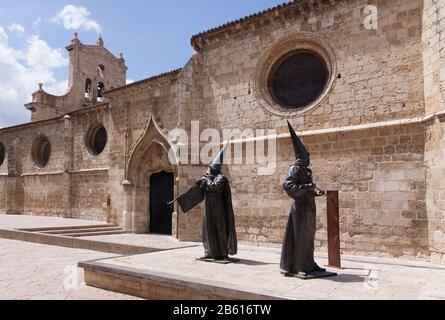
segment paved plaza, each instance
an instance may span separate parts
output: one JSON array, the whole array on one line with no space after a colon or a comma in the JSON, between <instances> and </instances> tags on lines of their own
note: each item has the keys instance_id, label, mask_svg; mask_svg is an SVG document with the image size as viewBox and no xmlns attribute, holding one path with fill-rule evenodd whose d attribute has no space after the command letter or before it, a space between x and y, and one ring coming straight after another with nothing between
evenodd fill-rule
<instances>
[{"instance_id":1,"label":"paved plaza","mask_svg":"<svg viewBox=\"0 0 445 320\"><path fill-rule=\"evenodd\" d=\"M375 258L353 257L344 257L343 263L346 269L338 271L339 277L307 281L281 277L278 269L279 253L277 249L241 246L239 257L242 261L238 264L222 265L200 262L193 260L201 255L202 248L198 247L179 249L126 257L99 252L0 239L0 299L53 299L82 300L135 299L132 297L85 286L83 282L83 270L77 267L77 262L104 259L109 264L134 268L144 271L166 273L176 277L182 276L208 282L217 281L218 285L264 293L288 299L445 299L445 267L428 263ZM318 260L321 264L326 262L325 255L319 253Z\"/></svg>"},{"instance_id":2,"label":"paved plaza","mask_svg":"<svg viewBox=\"0 0 445 320\"><path fill-rule=\"evenodd\" d=\"M23 242L0 239L0 299L5 300L110 300L135 299L135 298L107 291L85 286L83 282L83 270L77 267L77 261L102 258L114 256L110 254L91 251L66 248Z\"/></svg>"},{"instance_id":3,"label":"paved plaza","mask_svg":"<svg viewBox=\"0 0 445 320\"><path fill-rule=\"evenodd\" d=\"M77 267L79 262L96 261L116 269L122 268L133 270L142 274L161 275L178 281L191 280L199 285L216 286L233 290L242 290L263 295L291 299L445 299L445 266L439 264L410 260L342 255L344 270L333 270L339 273L339 277L306 281L282 276L279 269L280 249L241 245L238 256L241 260L238 264L222 265L195 261L195 258L202 256L203 250L200 243L182 243L172 237L151 235L122 234L90 237L83 238L113 245L130 244L149 247L159 252L131 255L115 254L103 252L12 240L0 239L0 299L136 299L132 297L90 287L84 285L84 270ZM94 224L90 221L46 217L14 216L0 215L0 229L12 230L26 228L80 226ZM327 264L326 253L317 252L317 261L322 265Z\"/></svg>"}]
</instances>

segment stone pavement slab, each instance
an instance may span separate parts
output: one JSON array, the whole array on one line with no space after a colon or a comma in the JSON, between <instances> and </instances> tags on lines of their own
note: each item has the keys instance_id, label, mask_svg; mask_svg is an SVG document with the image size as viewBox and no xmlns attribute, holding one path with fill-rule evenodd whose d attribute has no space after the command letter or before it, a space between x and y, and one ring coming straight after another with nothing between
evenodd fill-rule
<instances>
[{"instance_id":1,"label":"stone pavement slab","mask_svg":"<svg viewBox=\"0 0 445 320\"><path fill-rule=\"evenodd\" d=\"M303 280L296 278L287 278L281 275L279 267L280 255L280 249L241 246L237 258L241 259L240 263L226 265L212 264L194 260L202 255L203 251L201 246L153 253L124 257L115 257L90 263L113 270L117 274L133 274L133 276L147 276L151 281L157 277L164 283L169 276L173 285L196 282L190 286L201 288L209 288L209 284L214 283L215 288L225 287L229 290L237 290L287 299L428 299L445 299L445 266L424 262L418 262L403 260L347 256L343 256L344 270L329 269L338 273L338 277L310 280ZM317 261L322 265L327 264L327 256L320 252L317 256Z\"/></svg>"},{"instance_id":2,"label":"stone pavement slab","mask_svg":"<svg viewBox=\"0 0 445 320\"><path fill-rule=\"evenodd\" d=\"M136 299L132 297L86 286L83 281L83 270L77 267L77 262L87 259L99 259L109 257L117 257L116 255L84 250L58 247L32 243L0 239L0 299L5 300L117 300Z\"/></svg>"}]
</instances>

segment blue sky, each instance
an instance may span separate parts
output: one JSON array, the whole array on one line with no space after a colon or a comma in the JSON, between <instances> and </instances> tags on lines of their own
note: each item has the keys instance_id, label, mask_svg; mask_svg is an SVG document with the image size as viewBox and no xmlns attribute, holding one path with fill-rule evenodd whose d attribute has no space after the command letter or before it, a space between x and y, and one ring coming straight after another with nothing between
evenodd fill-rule
<instances>
[{"instance_id":1,"label":"blue sky","mask_svg":"<svg viewBox=\"0 0 445 320\"><path fill-rule=\"evenodd\" d=\"M70 41L74 31L78 31L80 40L84 43L94 43L101 32L107 48L116 55L123 51L129 69L127 79L137 80L183 66L191 55L190 39L192 35L284 2L284 0L195 0L144 1L140 0L112 1L100 0L89 1L19 0L0 0L0 128L29 121L29 113L21 106L30 100L30 94L37 89L37 83L43 82L47 91L56 94L62 94L66 88L67 68L67 55L64 48Z\"/></svg>"}]
</instances>

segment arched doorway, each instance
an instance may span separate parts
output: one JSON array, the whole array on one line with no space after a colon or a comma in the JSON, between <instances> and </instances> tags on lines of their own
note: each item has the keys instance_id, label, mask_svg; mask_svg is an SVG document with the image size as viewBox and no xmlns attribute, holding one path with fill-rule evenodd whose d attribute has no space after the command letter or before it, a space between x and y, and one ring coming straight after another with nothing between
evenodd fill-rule
<instances>
[{"instance_id":1,"label":"arched doorway","mask_svg":"<svg viewBox=\"0 0 445 320\"><path fill-rule=\"evenodd\" d=\"M171 161L169 155L170 145L166 137L161 131L151 117L144 133L135 145L130 153L127 168L126 179L123 183L125 195L125 199L123 215L123 224L126 230L137 233L157 233L177 236L178 221L178 217L175 211L178 205L167 206L167 202L173 200L173 196L177 196L177 179L178 175L176 161Z\"/></svg>"},{"instance_id":2,"label":"arched doorway","mask_svg":"<svg viewBox=\"0 0 445 320\"><path fill-rule=\"evenodd\" d=\"M155 234L172 235L172 225L173 205L167 204L172 201L174 197L174 174L164 171L151 175L150 179L149 204L150 221L149 232Z\"/></svg>"}]
</instances>

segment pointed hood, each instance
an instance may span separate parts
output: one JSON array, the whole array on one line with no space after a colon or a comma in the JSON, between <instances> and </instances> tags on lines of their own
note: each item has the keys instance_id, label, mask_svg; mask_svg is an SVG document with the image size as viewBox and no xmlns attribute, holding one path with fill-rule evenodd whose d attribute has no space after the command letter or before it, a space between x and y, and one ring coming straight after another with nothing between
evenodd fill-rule
<instances>
[{"instance_id":1,"label":"pointed hood","mask_svg":"<svg viewBox=\"0 0 445 320\"><path fill-rule=\"evenodd\" d=\"M287 121L289 129L289 130L292 140L294 150L296 159L299 160L306 161L304 162L309 162L310 156L310 154L294 130L292 126L289 121Z\"/></svg>"},{"instance_id":2,"label":"pointed hood","mask_svg":"<svg viewBox=\"0 0 445 320\"><path fill-rule=\"evenodd\" d=\"M208 172L212 171L215 173L221 173L221 167L223 163L224 159L224 153L227 148L229 144L228 142L224 142L224 145L220 152L210 165L209 167L209 171Z\"/></svg>"}]
</instances>

